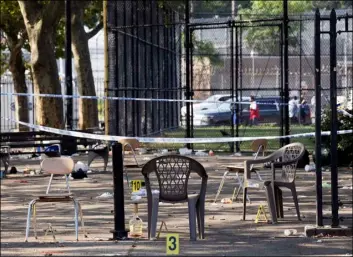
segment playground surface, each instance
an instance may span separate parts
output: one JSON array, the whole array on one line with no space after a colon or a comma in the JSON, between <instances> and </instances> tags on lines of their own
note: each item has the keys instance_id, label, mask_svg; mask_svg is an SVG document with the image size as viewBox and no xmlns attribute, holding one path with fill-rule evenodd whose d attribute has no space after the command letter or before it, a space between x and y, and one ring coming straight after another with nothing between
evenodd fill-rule
<instances>
[{"instance_id":1,"label":"playground surface","mask_svg":"<svg viewBox=\"0 0 353 257\"><path fill-rule=\"evenodd\" d=\"M166 255L166 233L178 233L180 237L180 255L229 256L352 256L352 237L334 237L327 235L308 238L303 235L305 225L315 225L315 173L298 169L296 182L302 221L298 221L290 192L283 189L284 205L284 218L274 225L263 222L254 223L259 205L266 204L264 191L248 190L252 204L248 204L246 221L241 221L242 209L241 196L237 201L230 204L222 204L221 199L231 197L235 183L234 179L227 180L216 205L213 201L224 171L221 166L231 162L208 156L206 157L194 157L205 166L209 176L206 200L205 232L206 239L193 242L189 241L189 228L187 204L160 204L158 229L162 220L166 222L168 232L162 230L160 238L155 241L146 239L147 223L147 206L146 201L139 205L139 215L144 222L145 237L138 239L131 239L123 241L112 241L110 230L114 228L113 205L113 198L95 198L105 193L112 193L113 189L111 159L108 165L108 171L103 172L103 163L99 160L94 161L87 179L70 181L71 190L81 202L88 238L84 237L80 228L79 241L75 242L75 237L72 205L68 203L37 203L37 214L38 239L35 239L32 228L28 242L24 242L28 202L40 194L44 194L49 180L47 175L29 175L17 174L1 180L1 256L139 256ZM339 195L341 200L352 200L352 168L339 168ZM125 201L125 221L127 226L133 212L133 205L131 201L131 190L124 179ZM11 165L22 171L26 166L31 169L39 170L40 160L21 159L12 161ZM324 200L330 200L330 172L326 169L323 173L323 182ZM60 177L55 177L52 186L53 193L57 190L65 191L65 181ZM143 179L139 169L129 169L129 179ZM340 215L352 216L352 205L347 205L340 208ZM55 243L50 233L44 237L49 222L55 230ZM287 229L297 229L297 234L287 237L283 231ZM330 206L324 206L324 215L330 215ZM78 156L73 159L86 162L86 156ZM351 225L351 220L344 220L341 225ZM260 174L266 177L265 171Z\"/></svg>"}]
</instances>

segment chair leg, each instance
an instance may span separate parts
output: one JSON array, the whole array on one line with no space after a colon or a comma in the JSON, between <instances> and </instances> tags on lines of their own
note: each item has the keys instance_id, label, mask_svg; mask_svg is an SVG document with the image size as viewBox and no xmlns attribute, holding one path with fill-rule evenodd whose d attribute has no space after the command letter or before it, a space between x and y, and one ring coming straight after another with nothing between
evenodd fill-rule
<instances>
[{"instance_id":1,"label":"chair leg","mask_svg":"<svg viewBox=\"0 0 353 257\"><path fill-rule=\"evenodd\" d=\"M35 239L37 239L37 226L36 213L37 215L36 210L36 202L34 202L33 205L32 209L33 211L33 223L34 231Z\"/></svg>"},{"instance_id":2,"label":"chair leg","mask_svg":"<svg viewBox=\"0 0 353 257\"><path fill-rule=\"evenodd\" d=\"M244 222L246 218L246 204L247 188L245 187L243 187L243 218Z\"/></svg>"},{"instance_id":3,"label":"chair leg","mask_svg":"<svg viewBox=\"0 0 353 257\"><path fill-rule=\"evenodd\" d=\"M48 194L50 190L51 185L53 177L53 174L51 174L51 175L47 189L46 194Z\"/></svg>"},{"instance_id":4,"label":"chair leg","mask_svg":"<svg viewBox=\"0 0 353 257\"><path fill-rule=\"evenodd\" d=\"M197 212L199 231L199 238L201 239L205 239L205 202L199 199L198 204Z\"/></svg>"},{"instance_id":5,"label":"chair leg","mask_svg":"<svg viewBox=\"0 0 353 257\"><path fill-rule=\"evenodd\" d=\"M198 200L199 199L188 199L188 203L189 219L190 238L191 241L196 241L196 204Z\"/></svg>"},{"instance_id":6,"label":"chair leg","mask_svg":"<svg viewBox=\"0 0 353 257\"><path fill-rule=\"evenodd\" d=\"M296 188L294 184L290 187L292 194L296 210L297 216L299 221L301 221L301 219L299 207L297 195Z\"/></svg>"},{"instance_id":7,"label":"chair leg","mask_svg":"<svg viewBox=\"0 0 353 257\"><path fill-rule=\"evenodd\" d=\"M276 209L275 196L273 194L273 189L271 185L272 184L269 184L265 185L266 192L266 196L268 205L270 212L272 220L272 223L277 223L277 216Z\"/></svg>"},{"instance_id":8,"label":"chair leg","mask_svg":"<svg viewBox=\"0 0 353 257\"><path fill-rule=\"evenodd\" d=\"M83 213L82 209L81 204L77 201L79 209L79 213L81 222L81 227L83 231L85 239L87 236L88 238L87 234L84 224Z\"/></svg>"},{"instance_id":9,"label":"chair leg","mask_svg":"<svg viewBox=\"0 0 353 257\"><path fill-rule=\"evenodd\" d=\"M109 157L109 150L106 151L108 152L104 152L104 157L103 155L104 163L104 173L106 171L108 163Z\"/></svg>"},{"instance_id":10,"label":"chair leg","mask_svg":"<svg viewBox=\"0 0 353 257\"><path fill-rule=\"evenodd\" d=\"M151 217L150 234L150 239L152 239L156 238L156 232L158 217L159 200L159 196L152 195L152 213Z\"/></svg>"},{"instance_id":11,"label":"chair leg","mask_svg":"<svg viewBox=\"0 0 353 257\"><path fill-rule=\"evenodd\" d=\"M69 180L69 175L65 175L66 181L66 185L69 195L70 193Z\"/></svg>"},{"instance_id":12,"label":"chair leg","mask_svg":"<svg viewBox=\"0 0 353 257\"><path fill-rule=\"evenodd\" d=\"M74 204L74 215L75 229L76 241L78 241L78 210L79 208L76 200L73 200Z\"/></svg>"},{"instance_id":13,"label":"chair leg","mask_svg":"<svg viewBox=\"0 0 353 257\"><path fill-rule=\"evenodd\" d=\"M90 167L90 165L93 161L98 155L94 152L93 151L89 151L87 159L87 166Z\"/></svg>"},{"instance_id":14,"label":"chair leg","mask_svg":"<svg viewBox=\"0 0 353 257\"><path fill-rule=\"evenodd\" d=\"M221 192L222 188L223 188L224 182L229 172L230 171L226 171L223 176L221 181L216 195L214 201L215 204L216 202L218 197Z\"/></svg>"},{"instance_id":15,"label":"chair leg","mask_svg":"<svg viewBox=\"0 0 353 257\"><path fill-rule=\"evenodd\" d=\"M128 178L128 173L126 168L124 168L125 174L126 179L128 188L130 188L129 177Z\"/></svg>"},{"instance_id":16,"label":"chair leg","mask_svg":"<svg viewBox=\"0 0 353 257\"><path fill-rule=\"evenodd\" d=\"M37 200L33 200L29 203L28 208L27 220L26 229L25 242L28 242L28 238L30 229L31 218L33 205L36 201Z\"/></svg>"},{"instance_id":17,"label":"chair leg","mask_svg":"<svg viewBox=\"0 0 353 257\"><path fill-rule=\"evenodd\" d=\"M235 197L235 201L236 201L240 192L240 191L243 187L243 179L240 178L238 173L236 173L236 180L237 180L239 184L239 189L238 187L237 193ZM249 202L250 205L251 203L251 201L249 196L247 194L246 198ZM233 201L233 198L232 199Z\"/></svg>"}]
</instances>

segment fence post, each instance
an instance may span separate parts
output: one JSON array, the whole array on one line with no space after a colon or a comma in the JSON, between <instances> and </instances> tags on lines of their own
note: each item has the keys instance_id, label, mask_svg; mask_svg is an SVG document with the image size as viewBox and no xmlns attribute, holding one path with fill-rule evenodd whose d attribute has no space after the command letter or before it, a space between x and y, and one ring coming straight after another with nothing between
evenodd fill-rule
<instances>
[{"instance_id":1,"label":"fence post","mask_svg":"<svg viewBox=\"0 0 353 257\"><path fill-rule=\"evenodd\" d=\"M234 99L234 77L236 73L237 75L238 69L237 63L236 64L236 69L234 69L234 29L235 29L233 20L232 20L229 25L230 25L230 66L231 73L230 71L231 95L231 100L233 103ZM234 110L235 105L236 104L232 103L231 108L231 118L230 116L231 122L231 137L234 137ZM233 154L234 152L234 142L231 142L230 146L230 150ZM237 42L236 45L236 61L238 57L237 53ZM237 84L237 80L236 78L236 82ZM236 34L237 36L237 31Z\"/></svg>"},{"instance_id":2,"label":"fence post","mask_svg":"<svg viewBox=\"0 0 353 257\"><path fill-rule=\"evenodd\" d=\"M315 13L315 21L314 25L315 35L315 88L315 138L316 176L316 226L323 226L323 214L322 209L323 205L322 198L322 180L321 157L321 55L321 49L320 34L321 36L320 27L320 13L318 8Z\"/></svg>"},{"instance_id":3,"label":"fence post","mask_svg":"<svg viewBox=\"0 0 353 257\"><path fill-rule=\"evenodd\" d=\"M289 120L289 110L288 106L289 98L289 88L288 75L289 71L288 54L288 43L289 45L288 38L289 37L288 30L288 0L283 0L283 20L284 32L283 30L284 38L284 90L284 103L285 101L284 109L285 131L284 130L286 136L290 134ZM285 143L287 144L291 143L289 138L285 138Z\"/></svg>"},{"instance_id":4,"label":"fence post","mask_svg":"<svg viewBox=\"0 0 353 257\"><path fill-rule=\"evenodd\" d=\"M189 49L191 44L189 29L190 17L190 11L189 0L185 0L185 28L184 33L185 37L185 41L184 45L185 49L185 71L186 79L185 92L185 96L186 100L190 100L190 53ZM190 138L191 136L190 115L190 107L192 107L190 102L186 102L186 133L186 138ZM191 148L191 144L186 144L187 148L189 149Z\"/></svg>"},{"instance_id":5,"label":"fence post","mask_svg":"<svg viewBox=\"0 0 353 257\"><path fill-rule=\"evenodd\" d=\"M331 186L332 208L332 227L335 227L339 225L338 208L339 208L338 201L338 184L337 161L337 99L337 69L336 71L337 63L336 40L337 36L336 27L337 22L335 9L332 9L330 16L330 88L331 110Z\"/></svg>"},{"instance_id":6,"label":"fence post","mask_svg":"<svg viewBox=\"0 0 353 257\"><path fill-rule=\"evenodd\" d=\"M114 143L112 146L112 154L113 176L113 181L114 203L114 229L110 231L113 235L113 240L120 240L127 239L127 232L125 229L125 223L124 200L124 195L123 166L122 143Z\"/></svg>"}]
</instances>

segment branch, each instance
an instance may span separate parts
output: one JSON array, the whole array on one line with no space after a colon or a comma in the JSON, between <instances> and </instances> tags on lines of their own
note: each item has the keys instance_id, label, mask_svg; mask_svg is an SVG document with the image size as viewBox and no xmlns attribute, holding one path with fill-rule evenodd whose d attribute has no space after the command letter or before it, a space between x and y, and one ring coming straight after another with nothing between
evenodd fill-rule
<instances>
[{"instance_id":1,"label":"branch","mask_svg":"<svg viewBox=\"0 0 353 257\"><path fill-rule=\"evenodd\" d=\"M90 31L86 33L87 38L89 39L95 36L103 27L103 23L101 20L98 25L93 29Z\"/></svg>"},{"instance_id":2,"label":"branch","mask_svg":"<svg viewBox=\"0 0 353 257\"><path fill-rule=\"evenodd\" d=\"M32 1L20 0L18 1L20 8L24 21L25 24L28 23L32 25L36 22L40 13L41 6L36 2L38 1Z\"/></svg>"}]
</instances>

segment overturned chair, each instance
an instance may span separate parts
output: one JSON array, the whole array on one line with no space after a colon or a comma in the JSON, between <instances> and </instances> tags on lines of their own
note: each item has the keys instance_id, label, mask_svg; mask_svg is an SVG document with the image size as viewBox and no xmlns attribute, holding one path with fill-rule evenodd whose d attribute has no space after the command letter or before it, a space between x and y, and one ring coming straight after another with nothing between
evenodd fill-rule
<instances>
[{"instance_id":1,"label":"overturned chair","mask_svg":"<svg viewBox=\"0 0 353 257\"><path fill-rule=\"evenodd\" d=\"M80 216L82 228L86 238L86 233L84 227L83 215L81 206L79 202L70 191L69 182L69 175L74 167L74 161L69 157L54 157L45 159L41 163L41 171L51 174L47 190L45 195L41 195L29 202L28 210L25 241L27 243L30 229L31 217L33 213L33 221L35 238L37 239L36 214L36 203L41 202L73 202L74 206L74 219L75 225L76 239L78 242L78 216ZM54 175L64 175L66 179L67 194L49 194L50 189L51 185Z\"/></svg>"}]
</instances>

